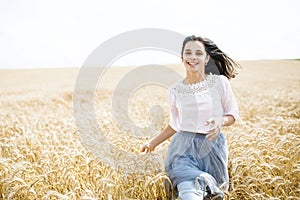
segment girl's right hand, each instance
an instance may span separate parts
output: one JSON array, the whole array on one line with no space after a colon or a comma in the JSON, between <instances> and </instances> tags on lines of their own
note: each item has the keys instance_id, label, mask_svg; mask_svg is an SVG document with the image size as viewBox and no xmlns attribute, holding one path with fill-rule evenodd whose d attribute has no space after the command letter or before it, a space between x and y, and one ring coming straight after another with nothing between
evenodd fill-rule
<instances>
[{"instance_id":1,"label":"girl's right hand","mask_svg":"<svg viewBox=\"0 0 300 200\"><path fill-rule=\"evenodd\" d=\"M208 134L206 136L207 139L211 141L216 139L219 134L221 129L224 124L224 118L222 117L213 117L211 118L204 123L205 126L211 125L210 130L208 130Z\"/></svg>"},{"instance_id":2,"label":"girl's right hand","mask_svg":"<svg viewBox=\"0 0 300 200\"><path fill-rule=\"evenodd\" d=\"M149 143L145 144L144 144L141 149L141 153L142 152L150 153L154 151L155 147Z\"/></svg>"}]
</instances>

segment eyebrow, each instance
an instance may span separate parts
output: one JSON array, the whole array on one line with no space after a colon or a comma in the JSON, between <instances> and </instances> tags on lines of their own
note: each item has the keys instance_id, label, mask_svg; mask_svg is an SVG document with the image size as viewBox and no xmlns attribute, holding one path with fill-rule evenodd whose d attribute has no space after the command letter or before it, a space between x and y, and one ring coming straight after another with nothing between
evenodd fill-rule
<instances>
[{"instance_id":1,"label":"eyebrow","mask_svg":"<svg viewBox=\"0 0 300 200\"><path fill-rule=\"evenodd\" d=\"M202 51L204 50L199 49L195 50L198 51L204 52ZM191 51L191 49L187 49L184 51Z\"/></svg>"}]
</instances>

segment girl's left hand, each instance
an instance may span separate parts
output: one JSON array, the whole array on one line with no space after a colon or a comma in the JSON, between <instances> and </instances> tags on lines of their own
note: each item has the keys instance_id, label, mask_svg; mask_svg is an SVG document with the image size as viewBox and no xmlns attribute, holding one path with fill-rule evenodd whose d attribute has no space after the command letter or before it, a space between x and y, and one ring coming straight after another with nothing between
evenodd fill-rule
<instances>
[{"instance_id":1,"label":"girl's left hand","mask_svg":"<svg viewBox=\"0 0 300 200\"><path fill-rule=\"evenodd\" d=\"M206 135L206 139L211 140L209 141L215 140L220 132L221 129L223 125L224 119L223 117L213 117L211 118L204 123L205 127L206 126L210 125L210 130L208 130L208 134Z\"/></svg>"}]
</instances>

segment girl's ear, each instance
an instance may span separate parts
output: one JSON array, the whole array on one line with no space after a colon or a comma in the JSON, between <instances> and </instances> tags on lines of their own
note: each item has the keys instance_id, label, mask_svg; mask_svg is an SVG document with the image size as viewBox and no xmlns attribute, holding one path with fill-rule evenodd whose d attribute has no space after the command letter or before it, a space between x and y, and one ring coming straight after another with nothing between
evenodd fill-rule
<instances>
[{"instance_id":1,"label":"girl's ear","mask_svg":"<svg viewBox=\"0 0 300 200\"><path fill-rule=\"evenodd\" d=\"M208 53L205 60L206 65L208 63L210 59L210 55Z\"/></svg>"},{"instance_id":2,"label":"girl's ear","mask_svg":"<svg viewBox=\"0 0 300 200\"><path fill-rule=\"evenodd\" d=\"M210 58L210 55L208 53L205 60L207 64L208 63Z\"/></svg>"}]
</instances>

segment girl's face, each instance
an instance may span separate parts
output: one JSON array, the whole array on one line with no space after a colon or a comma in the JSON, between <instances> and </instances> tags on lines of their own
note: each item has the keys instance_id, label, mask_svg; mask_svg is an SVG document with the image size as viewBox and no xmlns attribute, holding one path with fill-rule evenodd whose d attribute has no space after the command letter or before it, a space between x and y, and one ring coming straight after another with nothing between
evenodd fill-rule
<instances>
[{"instance_id":1,"label":"girl's face","mask_svg":"<svg viewBox=\"0 0 300 200\"><path fill-rule=\"evenodd\" d=\"M187 71L204 71L205 65L208 61L209 59L209 55L206 53L204 44L202 42L198 41L191 41L187 42L184 48L183 55L183 62L185 67Z\"/></svg>"}]
</instances>

